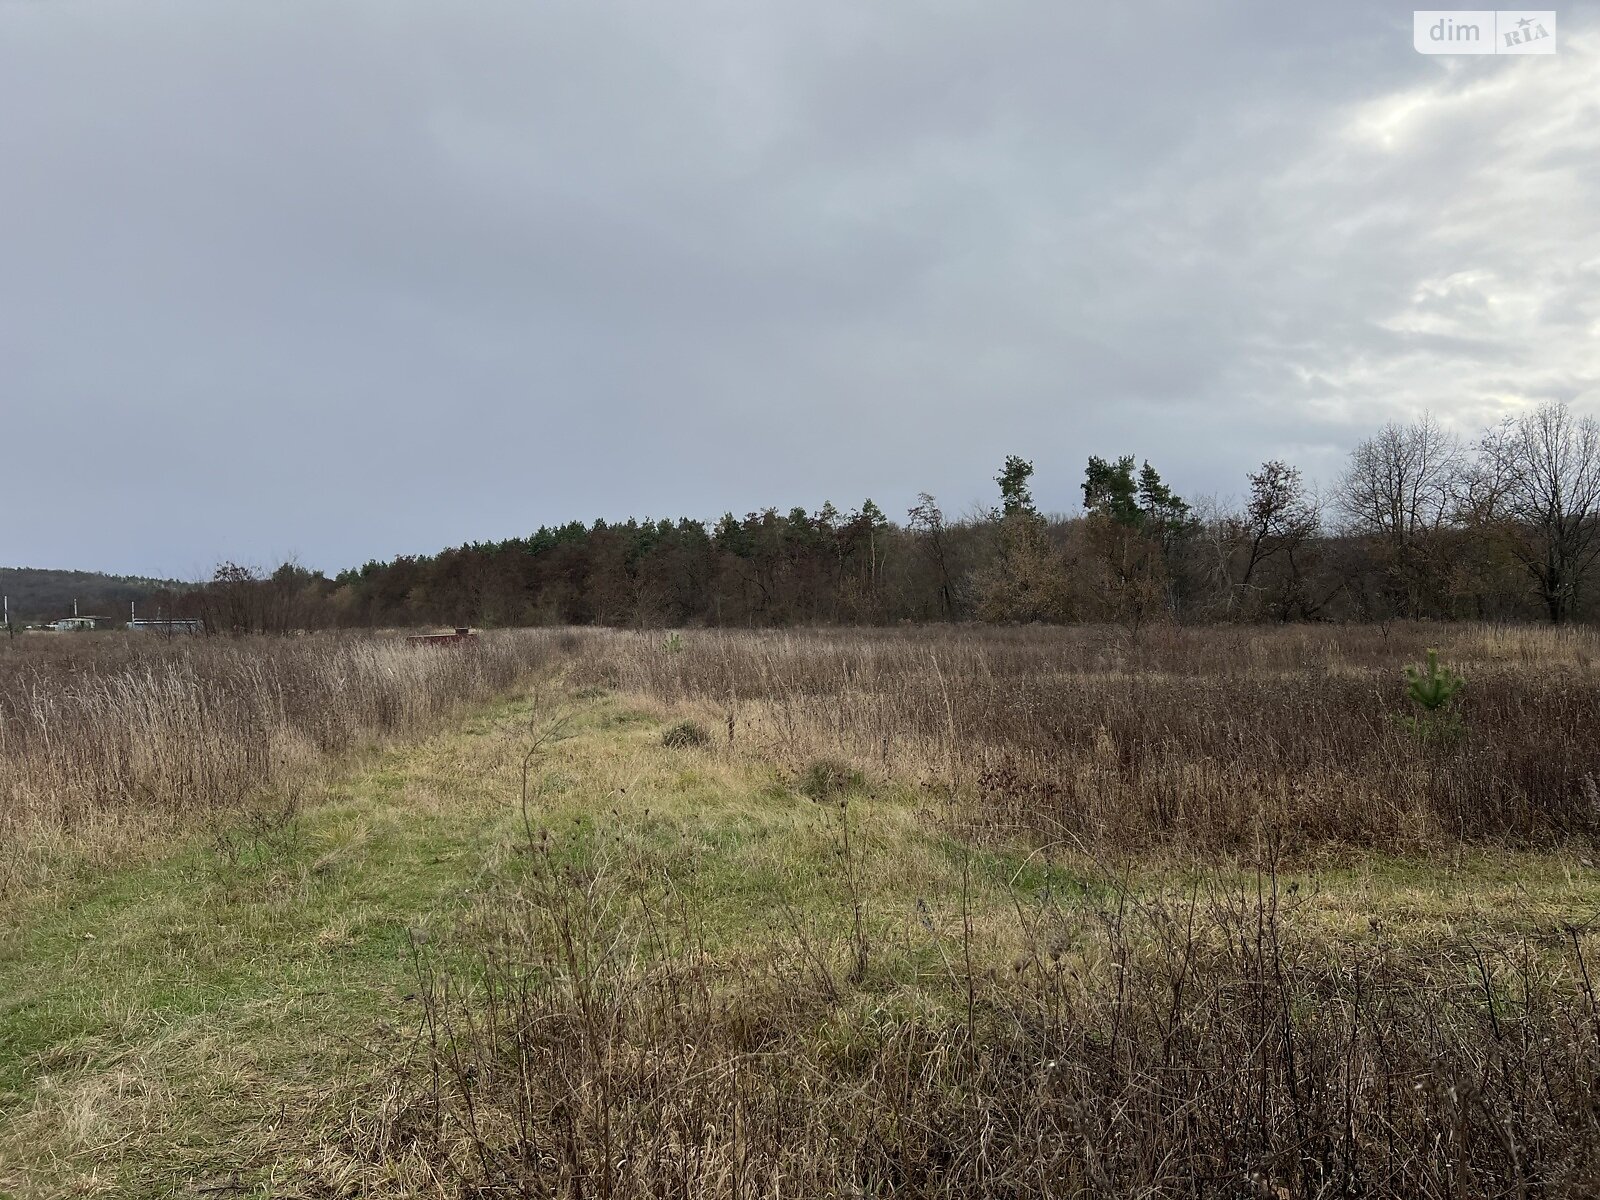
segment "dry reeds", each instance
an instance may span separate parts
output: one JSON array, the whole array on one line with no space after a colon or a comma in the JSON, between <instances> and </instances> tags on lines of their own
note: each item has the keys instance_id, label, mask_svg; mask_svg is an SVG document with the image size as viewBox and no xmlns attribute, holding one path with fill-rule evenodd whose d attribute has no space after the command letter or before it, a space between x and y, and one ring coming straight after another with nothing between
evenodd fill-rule
<instances>
[{"instance_id":1,"label":"dry reeds","mask_svg":"<svg viewBox=\"0 0 1600 1200\"><path fill-rule=\"evenodd\" d=\"M1177 844L1203 849L1255 851L1271 836L1296 849L1325 843L1419 848L1459 839L1546 846L1600 831L1600 641L1593 630L1410 625L1393 627L1163 628L1131 641L1118 630L1084 628L851 630L744 633L705 631L686 636L680 653L663 654L649 636L615 635L589 642L580 677L737 722L746 747L799 769L811 759L839 756L880 777L896 778L953 798L949 816L970 836L1030 838L1124 848ZM1410 725L1402 669L1433 646L1468 679L1460 714L1463 734L1446 744L1420 743Z\"/></svg>"},{"instance_id":2,"label":"dry reeds","mask_svg":"<svg viewBox=\"0 0 1600 1200\"><path fill-rule=\"evenodd\" d=\"M546 662L551 636L533 631L486 636L472 646L418 647L397 639L319 636L290 639L162 640L147 635L34 638L0 657L0 842L13 856L51 838L84 845L109 832L122 839L196 814L234 812L269 791L302 781L325 757L389 734L428 731L458 704L501 695Z\"/></svg>"}]
</instances>

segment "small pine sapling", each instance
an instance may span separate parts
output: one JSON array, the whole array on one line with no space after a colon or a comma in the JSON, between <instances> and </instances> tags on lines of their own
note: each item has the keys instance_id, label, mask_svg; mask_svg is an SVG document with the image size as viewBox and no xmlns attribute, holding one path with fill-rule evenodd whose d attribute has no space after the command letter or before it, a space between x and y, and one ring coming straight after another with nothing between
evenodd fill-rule
<instances>
[{"instance_id":1,"label":"small pine sapling","mask_svg":"<svg viewBox=\"0 0 1600 1200\"><path fill-rule=\"evenodd\" d=\"M1465 679L1438 663L1438 651L1430 648L1426 653L1426 666L1405 666L1408 697L1419 711L1401 718L1402 723L1423 743L1452 743L1464 732L1460 716L1453 706L1465 687Z\"/></svg>"}]
</instances>

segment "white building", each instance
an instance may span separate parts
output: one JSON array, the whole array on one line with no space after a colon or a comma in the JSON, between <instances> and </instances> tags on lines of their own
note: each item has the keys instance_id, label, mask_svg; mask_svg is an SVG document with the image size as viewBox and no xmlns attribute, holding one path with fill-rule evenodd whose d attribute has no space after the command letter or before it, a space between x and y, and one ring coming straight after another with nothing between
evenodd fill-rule
<instances>
[{"instance_id":1,"label":"white building","mask_svg":"<svg viewBox=\"0 0 1600 1200\"><path fill-rule=\"evenodd\" d=\"M47 625L46 628L57 631L79 631L94 630L101 625L103 619L96 616L75 616L67 618L63 618Z\"/></svg>"}]
</instances>

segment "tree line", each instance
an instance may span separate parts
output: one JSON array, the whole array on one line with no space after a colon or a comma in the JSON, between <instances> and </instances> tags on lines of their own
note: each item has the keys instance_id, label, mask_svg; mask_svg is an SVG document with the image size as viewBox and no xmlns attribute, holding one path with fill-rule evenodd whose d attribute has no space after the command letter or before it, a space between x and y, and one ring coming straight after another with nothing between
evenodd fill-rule
<instances>
[{"instance_id":1,"label":"tree line","mask_svg":"<svg viewBox=\"0 0 1600 1200\"><path fill-rule=\"evenodd\" d=\"M268 575L227 563L203 587L163 598L173 615L201 615L218 632L352 626L599 624L636 627L923 621L1047 622L1262 621L1433 619L1594 619L1600 612L1591 588L1600 551L1600 423L1550 402L1463 442L1430 417L1388 425L1355 448L1340 478L1319 491L1291 464L1270 460L1248 474L1243 501L1184 500L1147 460L1090 457L1083 470L1081 514L1042 514L1031 495L1034 462L1014 455L998 471L995 507L951 517L926 493L896 522L869 499L853 509L767 509L709 522L692 519L576 522L511 539L370 563L330 578L288 563Z\"/></svg>"},{"instance_id":2,"label":"tree line","mask_svg":"<svg viewBox=\"0 0 1600 1200\"><path fill-rule=\"evenodd\" d=\"M83 613L113 617L126 616L130 603L142 604L151 597L184 586L178 581L68 570L0 567L0 591L8 600L7 609L13 622L21 624L71 615L75 601Z\"/></svg>"}]
</instances>

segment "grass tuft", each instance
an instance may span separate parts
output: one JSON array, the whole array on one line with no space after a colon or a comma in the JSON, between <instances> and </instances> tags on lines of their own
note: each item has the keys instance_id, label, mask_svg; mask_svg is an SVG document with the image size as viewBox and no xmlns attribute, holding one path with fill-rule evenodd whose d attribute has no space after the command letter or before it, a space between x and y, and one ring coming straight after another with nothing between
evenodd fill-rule
<instances>
[{"instance_id":1,"label":"grass tuft","mask_svg":"<svg viewBox=\"0 0 1600 1200\"><path fill-rule=\"evenodd\" d=\"M692 720L684 720L670 726L661 734L661 745L671 749L680 749L707 746L711 740L710 734L702 724Z\"/></svg>"},{"instance_id":2,"label":"grass tuft","mask_svg":"<svg viewBox=\"0 0 1600 1200\"><path fill-rule=\"evenodd\" d=\"M801 774L795 789L815 802L823 803L840 798L850 792L865 788L865 779L863 773L836 759L826 758L811 762Z\"/></svg>"}]
</instances>

